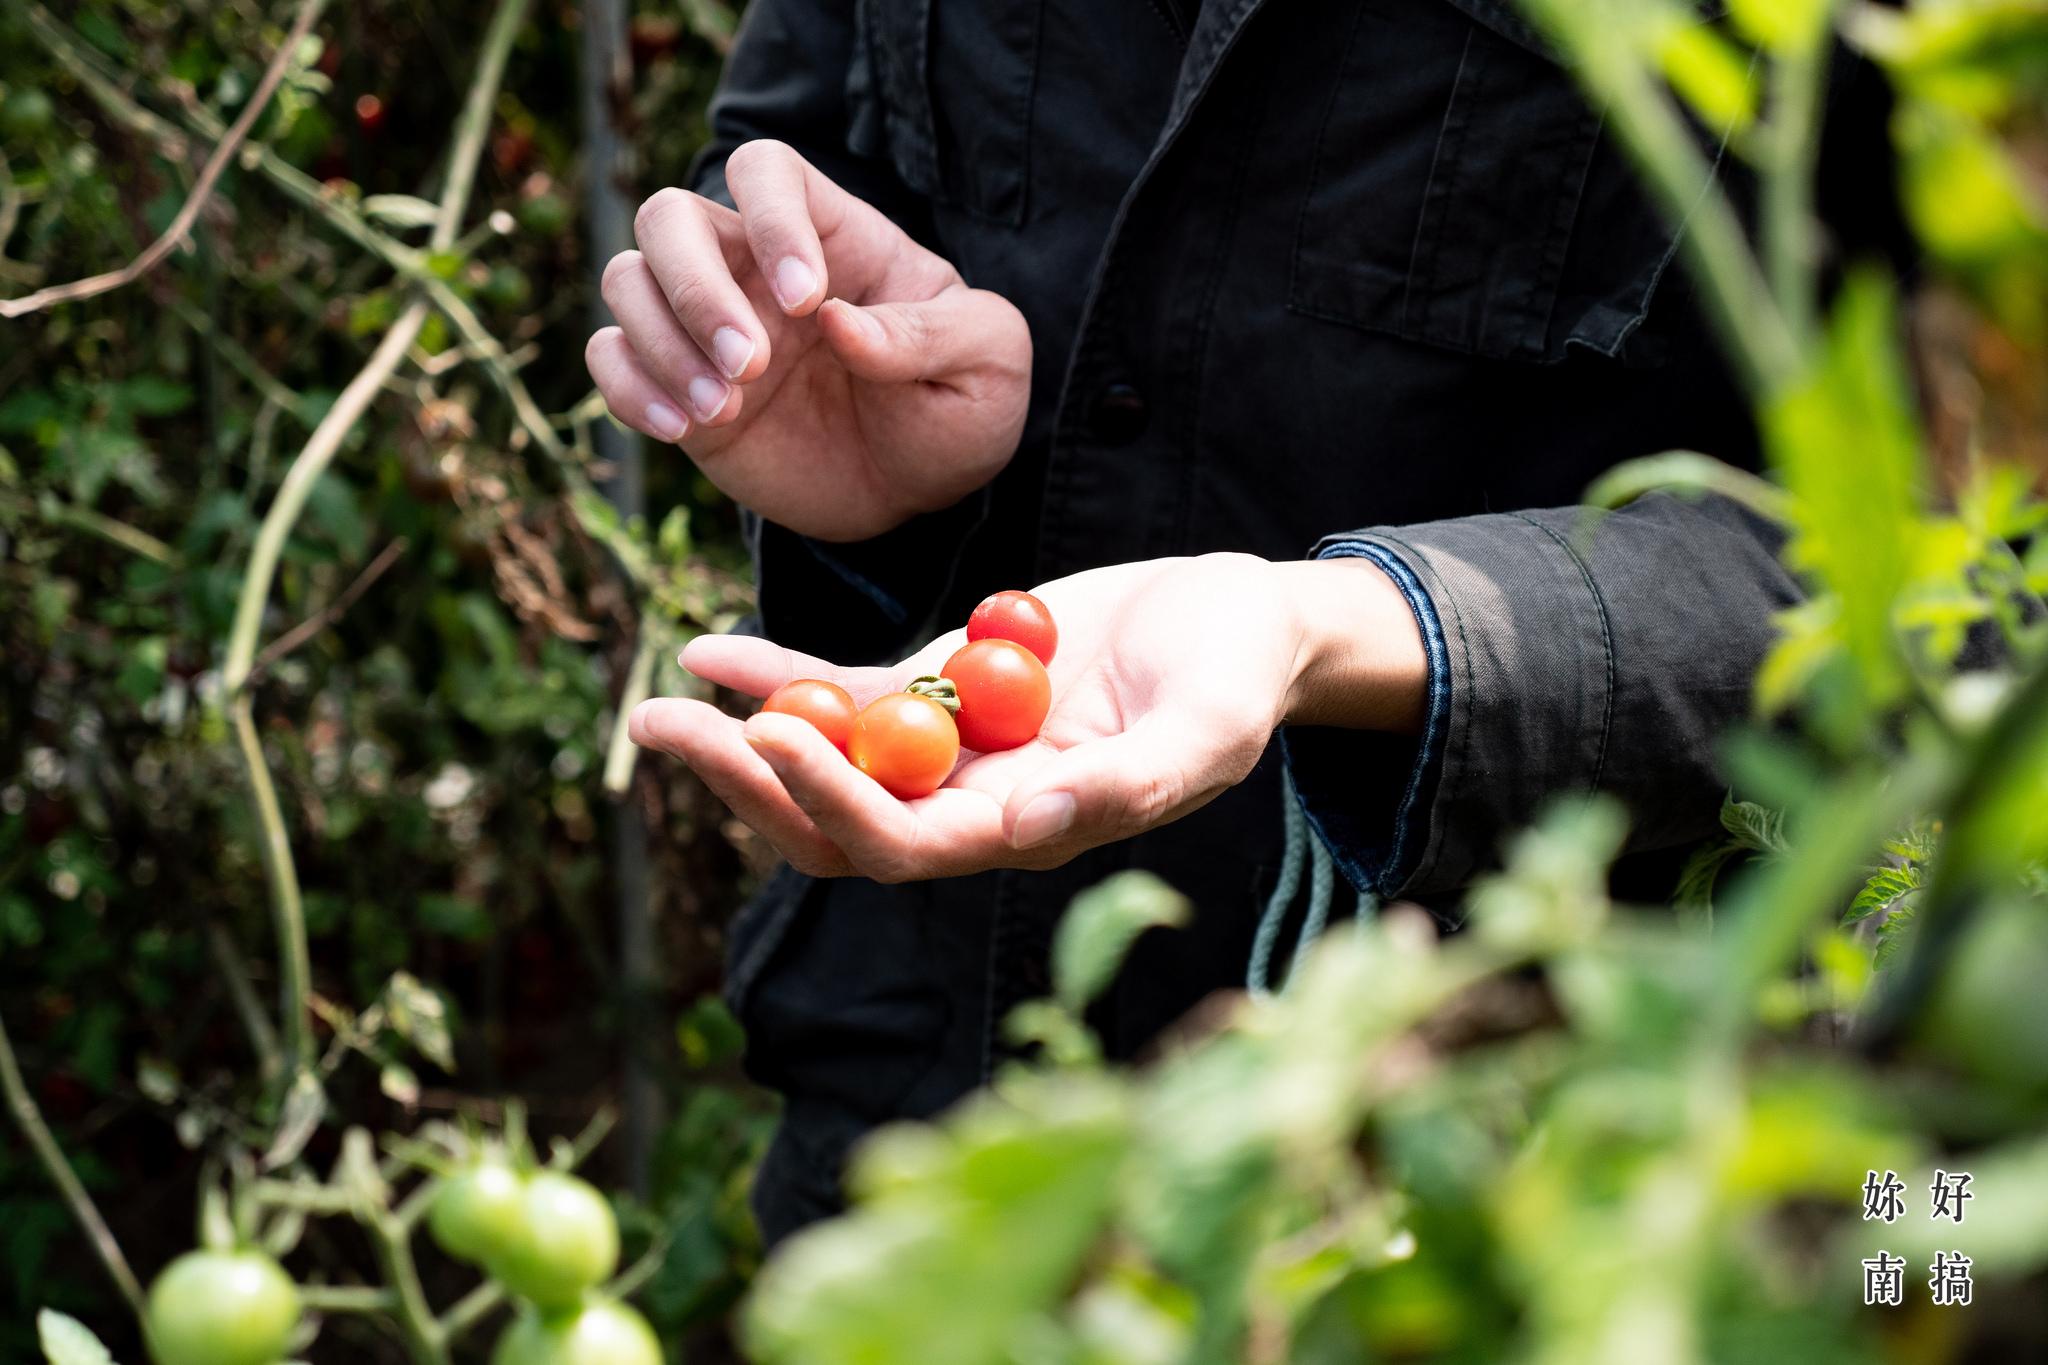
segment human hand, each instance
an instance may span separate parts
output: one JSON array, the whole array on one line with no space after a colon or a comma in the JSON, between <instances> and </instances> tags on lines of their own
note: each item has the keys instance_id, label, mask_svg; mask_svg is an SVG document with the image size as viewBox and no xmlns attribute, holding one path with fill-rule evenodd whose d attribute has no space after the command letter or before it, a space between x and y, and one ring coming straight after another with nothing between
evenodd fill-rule
<instances>
[{"instance_id":1,"label":"human hand","mask_svg":"<svg viewBox=\"0 0 2048 1365\"><path fill-rule=\"evenodd\" d=\"M1033 589L1057 619L1061 637L1051 667L1054 701L1038 739L1016 750L966 755L940 791L906 803L887 794L803 720L764 712L742 722L694 699L658 699L641 704L629 721L634 742L678 756L797 869L816 876L856 875L892 882L962 875L995 867L1051 868L1095 846L1134 836L1197 809L1249 773L1280 724L1289 721L1411 731L1421 724L1428 666L1413 614L1390 580L1364 560L1277 564L1238 554L1139 562L1089 571ZM750 637L703 636L684 649L683 666L709 681L761 698L796 677L838 682L861 704L940 668L965 637L955 630L895 668L843 669Z\"/></svg>"},{"instance_id":2,"label":"human hand","mask_svg":"<svg viewBox=\"0 0 2048 1365\"><path fill-rule=\"evenodd\" d=\"M659 440L678 442L721 491L779 524L829 542L867 539L915 515L947 507L996 476L1018 447L1028 400L1032 351L1028 327L1016 308L995 293L969 288L951 264L916 243L878 210L840 189L784 143L745 143L729 157L725 173L738 211L682 189L664 189L645 202L635 219L639 250L618 254L604 271L603 294L619 325L596 331L585 350L590 372L618 420Z\"/></svg>"}]
</instances>

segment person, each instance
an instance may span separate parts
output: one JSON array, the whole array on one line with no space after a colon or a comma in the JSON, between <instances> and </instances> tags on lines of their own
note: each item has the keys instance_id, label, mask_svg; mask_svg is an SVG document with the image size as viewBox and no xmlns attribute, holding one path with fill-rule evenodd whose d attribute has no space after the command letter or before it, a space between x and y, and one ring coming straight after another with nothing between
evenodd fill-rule
<instances>
[{"instance_id":1,"label":"person","mask_svg":"<svg viewBox=\"0 0 2048 1365\"><path fill-rule=\"evenodd\" d=\"M618 419L681 450L742 507L759 585L757 634L694 640L682 662L705 680L755 696L807 675L874 696L944 659L973 605L995 589L1033 586L1059 621L1054 708L1039 744L969 760L934 797L896 802L801 721L658 698L631 717L632 738L684 761L788 862L732 927L727 993L748 1031L748 1068L787 1101L754 1196L771 1241L837 1209L848 1149L879 1122L936 1113L991 1075L1011 1007L1048 991L1048 945L1067 902L1117 869L1151 869L1195 902L1187 928L1144 937L1091 1017L1113 1056L1132 1056L1211 992L1241 986L1300 811L1362 905L1404 898L1443 908L1556 793L1603 789L1627 804L1633 856L1676 848L1712 829L1724 790L1715 738L1741 717L1777 611L1799 598L1771 528L1727 500L1647 496L1588 529L1576 499L1617 461L1680 447L1755 466L1759 437L1675 258L1677 237L1539 34L1497 0L754 0L744 16L691 185L648 198L603 290L617 323L590 338L588 366Z\"/></svg>"}]
</instances>

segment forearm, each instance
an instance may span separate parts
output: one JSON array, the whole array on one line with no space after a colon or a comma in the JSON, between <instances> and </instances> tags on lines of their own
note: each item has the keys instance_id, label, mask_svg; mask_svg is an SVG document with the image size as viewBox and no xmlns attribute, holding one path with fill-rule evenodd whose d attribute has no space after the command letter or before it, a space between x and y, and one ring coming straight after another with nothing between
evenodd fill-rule
<instances>
[{"instance_id":1,"label":"forearm","mask_svg":"<svg viewBox=\"0 0 2048 1365\"><path fill-rule=\"evenodd\" d=\"M1422 730L1427 710L1429 667L1423 635L1413 608L1393 580L1369 559L1343 558L1274 564L1273 569L1297 617L1301 644L1283 718L1287 723L1416 735Z\"/></svg>"}]
</instances>

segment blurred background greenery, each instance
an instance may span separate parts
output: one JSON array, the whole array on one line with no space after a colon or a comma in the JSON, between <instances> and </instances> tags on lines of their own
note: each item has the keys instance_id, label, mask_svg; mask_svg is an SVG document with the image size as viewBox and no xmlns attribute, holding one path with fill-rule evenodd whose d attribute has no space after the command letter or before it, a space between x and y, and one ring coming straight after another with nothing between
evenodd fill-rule
<instances>
[{"instance_id":1,"label":"blurred background greenery","mask_svg":"<svg viewBox=\"0 0 2048 1365\"><path fill-rule=\"evenodd\" d=\"M0 1003L33 1091L144 1277L193 1240L194 1192L209 1154L275 1119L243 1019L269 1011L279 985L258 828L220 702L223 650L259 523L312 429L400 312L412 286L351 234L347 219L423 248L412 194L437 194L492 4L361 0L329 8L250 135L270 161L233 160L182 250L135 285L0 324ZM616 702L634 656L643 605L463 335L438 311L322 476L286 542L261 632L265 643L326 612L323 628L258 670L251 697L303 889L314 989L336 1011L368 1007L401 968L443 996L453 1054L387 1035L329 1082L331 1112L374 1127L405 1127L476 1097L523 1095L538 1133L569 1131L622 1095L628 1062L652 1087L656 1130L602 1147L592 1171L624 1198L630 1251L659 1232L676 1242L641 1303L665 1336L715 1360L724 1312L754 1251L740 1181L769 1111L736 1075L737 1032L715 1002L723 928L760 856L695 783L645 764L622 804L601 787ZM53 6L0 5L0 296L114 270L150 244L184 203L220 127L242 111L293 16L289 4L85 0ZM459 242L428 265L498 343L577 467L603 481L581 362L594 286L579 44L586 7L550 0L531 6L512 46ZM84 1239L13 1129L0 1149L0 1361L34 1356L34 1309L53 1305L101 1328L119 1360L141 1355ZM735 16L716 0L627 12L631 89L613 119L633 153L623 201L683 177ZM725 623L746 604L735 516L674 452L656 452L644 478L676 631ZM635 1004L622 984L614 827L650 830L652 951L638 964L652 1027L621 1030ZM366 1249L344 1234L303 1245L315 1273L342 1280L371 1270ZM337 1319L316 1360L402 1359L389 1342ZM305 1158L324 1170L337 1140L333 1126L312 1135ZM294 198L289 172L327 202Z\"/></svg>"}]
</instances>

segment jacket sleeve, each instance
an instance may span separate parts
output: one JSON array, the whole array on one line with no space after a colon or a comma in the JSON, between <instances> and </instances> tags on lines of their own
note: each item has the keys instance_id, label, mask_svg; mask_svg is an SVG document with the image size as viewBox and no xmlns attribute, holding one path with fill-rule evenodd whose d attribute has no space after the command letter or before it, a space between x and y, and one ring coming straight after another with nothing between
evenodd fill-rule
<instances>
[{"instance_id":1,"label":"jacket sleeve","mask_svg":"<svg viewBox=\"0 0 2048 1365\"><path fill-rule=\"evenodd\" d=\"M887 158L855 149L875 146L873 101L851 95L866 84L866 65L852 0L751 0L709 111L710 135L687 181L698 193L731 205L723 171L730 153L743 142L766 138L786 142L840 186L882 210L916 239L928 240L929 203L905 188ZM986 489L952 508L920 516L870 541L851 544L820 543L743 509L743 526L759 586L759 616L750 626L783 644L849 664L890 662L920 642L965 541L986 514Z\"/></svg>"},{"instance_id":2,"label":"jacket sleeve","mask_svg":"<svg viewBox=\"0 0 2048 1365\"><path fill-rule=\"evenodd\" d=\"M1717 764L1719 737L1749 713L1752 679L1773 637L1773 615L1800 599L1798 586L1779 561L1776 528L1726 499L1652 495L1608 515L1572 507L1349 532L1325 538L1315 555L1371 557L1402 587L1423 628L1431 672L1428 716L1420 742L1325 729L1297 729L1284 736L1296 788L1313 824L1353 884L1383 896L1435 897L1458 889L1494 864L1500 843L1557 794L1601 790L1621 798L1631 813L1631 852L1669 847L1701 838L1713 828L1726 782Z\"/></svg>"}]
</instances>

